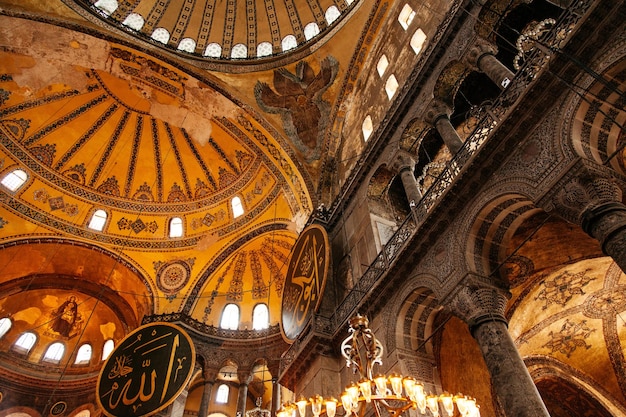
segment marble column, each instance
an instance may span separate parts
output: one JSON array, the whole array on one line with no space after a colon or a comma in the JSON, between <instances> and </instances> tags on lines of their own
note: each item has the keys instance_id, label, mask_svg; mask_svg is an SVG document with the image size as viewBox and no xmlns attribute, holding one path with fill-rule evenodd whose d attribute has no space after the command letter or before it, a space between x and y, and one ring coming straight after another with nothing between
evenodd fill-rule
<instances>
[{"instance_id":1,"label":"marble column","mask_svg":"<svg viewBox=\"0 0 626 417\"><path fill-rule=\"evenodd\" d=\"M549 212L553 212L564 219L581 226L584 231L599 242L604 253L612 258L621 269L626 273L626 207L622 202L622 189L613 172L608 168L600 166L589 160L579 160L569 171L538 204Z\"/></svg>"},{"instance_id":2,"label":"marble column","mask_svg":"<svg viewBox=\"0 0 626 417\"><path fill-rule=\"evenodd\" d=\"M272 396L271 413L271 417L276 417L276 413L280 408L280 386L278 383L278 378L273 376L272 381Z\"/></svg>"},{"instance_id":3,"label":"marble column","mask_svg":"<svg viewBox=\"0 0 626 417\"><path fill-rule=\"evenodd\" d=\"M212 390L217 372L213 371L213 372L205 370L204 373L204 384L202 396L198 414L199 417L207 417L210 404L211 394L212 396Z\"/></svg>"},{"instance_id":4,"label":"marble column","mask_svg":"<svg viewBox=\"0 0 626 417\"><path fill-rule=\"evenodd\" d=\"M513 78L515 74L510 70L495 57L497 50L495 46L482 39L478 39L476 43L468 52L466 56L467 63L485 74L501 89L505 89Z\"/></svg>"},{"instance_id":5,"label":"marble column","mask_svg":"<svg viewBox=\"0 0 626 417\"><path fill-rule=\"evenodd\" d=\"M416 162L410 153L409 153L400 149L395 156L392 166L399 173L407 199L410 204L411 209L421 200L422 196L418 183L414 175L414 171Z\"/></svg>"},{"instance_id":6,"label":"marble column","mask_svg":"<svg viewBox=\"0 0 626 417\"><path fill-rule=\"evenodd\" d=\"M248 386L250 382L252 377L250 372L244 371L239 371L238 375L240 383L239 386L238 398L237 407L237 415L243 417L245 416L246 408L248 393Z\"/></svg>"},{"instance_id":7,"label":"marble column","mask_svg":"<svg viewBox=\"0 0 626 417\"><path fill-rule=\"evenodd\" d=\"M463 144L462 140L451 123L449 117L452 112L449 106L440 100L434 99L431 103L424 117L425 121L435 127L443 141L450 151L453 156L460 150Z\"/></svg>"},{"instance_id":8,"label":"marble column","mask_svg":"<svg viewBox=\"0 0 626 417\"><path fill-rule=\"evenodd\" d=\"M465 284L461 283L459 288L445 303L452 312L468 323L472 335L478 343L490 374L493 388L502 406L507 417L550 417L548 412L532 379L508 331L507 324L504 314L508 294L503 290L483 284Z\"/></svg>"}]
</instances>

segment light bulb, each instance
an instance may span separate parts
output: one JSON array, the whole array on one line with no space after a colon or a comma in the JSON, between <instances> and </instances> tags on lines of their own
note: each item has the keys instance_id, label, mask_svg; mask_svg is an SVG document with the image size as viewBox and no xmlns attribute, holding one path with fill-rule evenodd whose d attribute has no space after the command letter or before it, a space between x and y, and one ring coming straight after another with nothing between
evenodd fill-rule
<instances>
[{"instance_id":1,"label":"light bulb","mask_svg":"<svg viewBox=\"0 0 626 417\"><path fill-rule=\"evenodd\" d=\"M402 394L402 378L399 374L393 374L389 376L389 381L390 381L393 393L397 396L401 396Z\"/></svg>"},{"instance_id":2,"label":"light bulb","mask_svg":"<svg viewBox=\"0 0 626 417\"><path fill-rule=\"evenodd\" d=\"M424 414L426 409L426 398L423 385L420 383L416 383L413 388L413 391L412 398L417 404L418 408L419 408L421 413Z\"/></svg>"},{"instance_id":3,"label":"light bulb","mask_svg":"<svg viewBox=\"0 0 626 417\"><path fill-rule=\"evenodd\" d=\"M413 388L416 384L416 380L412 377L406 377L403 379L403 383L405 394L410 397L412 397L411 396L413 392Z\"/></svg>"},{"instance_id":4,"label":"light bulb","mask_svg":"<svg viewBox=\"0 0 626 417\"><path fill-rule=\"evenodd\" d=\"M311 399L311 405L312 411L315 417L319 417L322 408L323 398L319 395Z\"/></svg>"},{"instance_id":5,"label":"light bulb","mask_svg":"<svg viewBox=\"0 0 626 417\"><path fill-rule=\"evenodd\" d=\"M326 400L325 401L326 411L327 417L334 417L336 413L337 401L337 400L332 397Z\"/></svg>"},{"instance_id":6,"label":"light bulb","mask_svg":"<svg viewBox=\"0 0 626 417\"><path fill-rule=\"evenodd\" d=\"M433 417L437 417L439 415L438 398L435 396L428 396L426 399L427 406L428 408L431 412L433 416Z\"/></svg>"},{"instance_id":7,"label":"light bulb","mask_svg":"<svg viewBox=\"0 0 626 417\"><path fill-rule=\"evenodd\" d=\"M440 396L440 397L443 407L448 415L448 416L452 417L454 412L454 406L453 397L450 393L445 393Z\"/></svg>"},{"instance_id":8,"label":"light bulb","mask_svg":"<svg viewBox=\"0 0 626 417\"><path fill-rule=\"evenodd\" d=\"M368 379L363 378L365 379L360 380L358 383L361 393L366 401L367 403L371 402L371 381Z\"/></svg>"},{"instance_id":9,"label":"light bulb","mask_svg":"<svg viewBox=\"0 0 626 417\"><path fill-rule=\"evenodd\" d=\"M374 381L376 385L377 391L379 395L383 396L386 394L387 390L387 380L385 375L378 374L374 379Z\"/></svg>"},{"instance_id":10,"label":"light bulb","mask_svg":"<svg viewBox=\"0 0 626 417\"><path fill-rule=\"evenodd\" d=\"M349 417L352 412L352 400L350 395L345 391L343 392L341 396L342 405L344 409L345 413L345 417Z\"/></svg>"},{"instance_id":11,"label":"light bulb","mask_svg":"<svg viewBox=\"0 0 626 417\"><path fill-rule=\"evenodd\" d=\"M299 413L300 417L306 417L306 408L307 402L306 398L302 397L300 397L300 398L296 403Z\"/></svg>"},{"instance_id":12,"label":"light bulb","mask_svg":"<svg viewBox=\"0 0 626 417\"><path fill-rule=\"evenodd\" d=\"M353 404L359 400L359 387L355 383L351 383L346 389L346 390L349 395L351 399L352 404Z\"/></svg>"}]
</instances>

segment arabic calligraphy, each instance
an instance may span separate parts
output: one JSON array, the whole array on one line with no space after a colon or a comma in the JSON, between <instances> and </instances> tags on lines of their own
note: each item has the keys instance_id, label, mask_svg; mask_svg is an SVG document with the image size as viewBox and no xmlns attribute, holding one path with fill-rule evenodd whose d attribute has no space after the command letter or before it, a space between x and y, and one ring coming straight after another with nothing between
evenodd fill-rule
<instances>
[{"instance_id":1,"label":"arabic calligraphy","mask_svg":"<svg viewBox=\"0 0 626 417\"><path fill-rule=\"evenodd\" d=\"M319 305L325 284L328 269L329 251L328 239L325 231L321 226L312 225L303 231L294 248L287 273L282 303L282 330L285 337L289 340L294 340L304 328L312 315Z\"/></svg>"},{"instance_id":2,"label":"arabic calligraphy","mask_svg":"<svg viewBox=\"0 0 626 417\"><path fill-rule=\"evenodd\" d=\"M195 352L192 341L182 329L169 323L154 323L140 327L125 338L109 357L103 367L98 380L97 391L98 403L108 417L134 416L148 416L156 413L171 404L185 387L194 368Z\"/></svg>"}]
</instances>

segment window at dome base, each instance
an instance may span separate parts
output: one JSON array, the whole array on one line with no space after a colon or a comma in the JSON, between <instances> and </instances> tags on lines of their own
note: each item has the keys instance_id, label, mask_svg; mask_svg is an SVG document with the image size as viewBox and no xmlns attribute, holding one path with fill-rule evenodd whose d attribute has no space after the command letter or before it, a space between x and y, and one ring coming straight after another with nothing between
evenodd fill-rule
<instances>
[{"instance_id":1,"label":"window at dome base","mask_svg":"<svg viewBox=\"0 0 626 417\"><path fill-rule=\"evenodd\" d=\"M236 218L244 214L244 210L243 205L240 198L236 196L232 199L231 204L233 212L233 218Z\"/></svg>"},{"instance_id":2,"label":"window at dome base","mask_svg":"<svg viewBox=\"0 0 626 417\"><path fill-rule=\"evenodd\" d=\"M155 40L164 44L167 44L169 40L170 36L170 34L166 29L162 28L158 28L153 31L151 38Z\"/></svg>"},{"instance_id":3,"label":"window at dome base","mask_svg":"<svg viewBox=\"0 0 626 417\"><path fill-rule=\"evenodd\" d=\"M122 23L124 25L128 27L137 31L141 30L145 22L144 18L140 15L136 13L130 13L125 19Z\"/></svg>"},{"instance_id":4,"label":"window at dome base","mask_svg":"<svg viewBox=\"0 0 626 417\"><path fill-rule=\"evenodd\" d=\"M102 359L103 361L107 359L112 352L113 352L115 345L114 341L111 338L104 343L102 355Z\"/></svg>"},{"instance_id":5,"label":"window at dome base","mask_svg":"<svg viewBox=\"0 0 626 417\"><path fill-rule=\"evenodd\" d=\"M118 6L118 2L115 0L99 0L94 3L94 6L97 8L107 16L113 13L117 10Z\"/></svg>"},{"instance_id":6,"label":"window at dome base","mask_svg":"<svg viewBox=\"0 0 626 417\"><path fill-rule=\"evenodd\" d=\"M172 238L178 238L183 236L184 232L182 219L179 217L175 217L170 220L169 229L169 237Z\"/></svg>"},{"instance_id":7,"label":"window at dome base","mask_svg":"<svg viewBox=\"0 0 626 417\"><path fill-rule=\"evenodd\" d=\"M95 211L88 225L88 228L98 231L103 231L107 219L107 215L106 211L105 211L101 209Z\"/></svg>"},{"instance_id":8,"label":"window at dome base","mask_svg":"<svg viewBox=\"0 0 626 417\"><path fill-rule=\"evenodd\" d=\"M220 324L220 328L224 329L233 330L237 330L239 325L239 307L236 305L231 303L226 305L222 313Z\"/></svg>"},{"instance_id":9,"label":"window at dome base","mask_svg":"<svg viewBox=\"0 0 626 417\"><path fill-rule=\"evenodd\" d=\"M219 58L221 57L222 47L217 43L211 43L206 46L203 56L208 57L215 58Z\"/></svg>"},{"instance_id":10,"label":"window at dome base","mask_svg":"<svg viewBox=\"0 0 626 417\"><path fill-rule=\"evenodd\" d=\"M254 307L253 314L253 330L258 330L267 329L269 326L269 313L268 308L266 304L260 303L262 304L258 304Z\"/></svg>"},{"instance_id":11,"label":"window at dome base","mask_svg":"<svg viewBox=\"0 0 626 417\"><path fill-rule=\"evenodd\" d=\"M334 5L332 5L326 10L325 14L325 18L328 24L329 25L330 25L334 22L340 17L341 13L338 8Z\"/></svg>"},{"instance_id":12,"label":"window at dome base","mask_svg":"<svg viewBox=\"0 0 626 417\"><path fill-rule=\"evenodd\" d=\"M315 22L311 22L304 27L304 31L305 39L309 40L318 35L320 32L319 26Z\"/></svg>"},{"instance_id":13,"label":"window at dome base","mask_svg":"<svg viewBox=\"0 0 626 417\"><path fill-rule=\"evenodd\" d=\"M27 354L31 350L35 343L37 339L37 337L34 333L30 332L26 332L21 334L12 347L12 351L13 350L20 353Z\"/></svg>"},{"instance_id":14,"label":"window at dome base","mask_svg":"<svg viewBox=\"0 0 626 417\"><path fill-rule=\"evenodd\" d=\"M297 41L294 35L288 35L283 38L281 45L282 45L282 51L284 52L297 47Z\"/></svg>"},{"instance_id":15,"label":"window at dome base","mask_svg":"<svg viewBox=\"0 0 626 417\"><path fill-rule=\"evenodd\" d=\"M180 42L178 46L178 50L186 52L191 53L195 52L196 44L196 43L193 39L189 38L185 38L180 41Z\"/></svg>"},{"instance_id":16,"label":"window at dome base","mask_svg":"<svg viewBox=\"0 0 626 417\"><path fill-rule=\"evenodd\" d=\"M0 319L0 338L2 338L10 329L12 325L11 319L7 317Z\"/></svg>"},{"instance_id":17,"label":"window at dome base","mask_svg":"<svg viewBox=\"0 0 626 417\"><path fill-rule=\"evenodd\" d=\"M240 59L247 58L247 47L243 44L238 44L234 45L231 51L231 58Z\"/></svg>"},{"instance_id":18,"label":"window at dome base","mask_svg":"<svg viewBox=\"0 0 626 417\"><path fill-rule=\"evenodd\" d=\"M29 178L26 172L20 169L15 169L7 174L0 182L4 186L8 189L13 192L17 191L26 181Z\"/></svg>"},{"instance_id":19,"label":"window at dome base","mask_svg":"<svg viewBox=\"0 0 626 417\"><path fill-rule=\"evenodd\" d=\"M90 344L86 343L82 345L81 345L77 352L75 361L75 365L88 364L91 359L92 355L92 348Z\"/></svg>"},{"instance_id":20,"label":"window at dome base","mask_svg":"<svg viewBox=\"0 0 626 417\"><path fill-rule=\"evenodd\" d=\"M59 363L61 360L65 351L65 347L63 343L59 342L55 342L50 345L47 349L42 360L45 362L55 363Z\"/></svg>"},{"instance_id":21,"label":"window at dome base","mask_svg":"<svg viewBox=\"0 0 626 417\"><path fill-rule=\"evenodd\" d=\"M257 47L257 53L256 51L257 57L271 56L273 52L273 48L271 43L266 41L267 42L261 42Z\"/></svg>"}]
</instances>

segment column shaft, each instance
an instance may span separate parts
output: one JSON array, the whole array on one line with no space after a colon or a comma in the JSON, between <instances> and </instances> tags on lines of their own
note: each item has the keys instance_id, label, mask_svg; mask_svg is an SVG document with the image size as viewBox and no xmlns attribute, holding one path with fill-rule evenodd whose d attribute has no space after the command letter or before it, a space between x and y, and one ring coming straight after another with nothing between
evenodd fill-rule
<instances>
[{"instance_id":1,"label":"column shaft","mask_svg":"<svg viewBox=\"0 0 626 417\"><path fill-rule=\"evenodd\" d=\"M271 413L271 417L276 417L276 413L280 407L280 386L278 382L277 378L272 378L272 396Z\"/></svg>"},{"instance_id":2,"label":"column shaft","mask_svg":"<svg viewBox=\"0 0 626 417\"><path fill-rule=\"evenodd\" d=\"M501 321L485 321L473 327L472 333L480 347L486 364L491 375L492 385L503 407L507 417L550 417L537 389L525 365L516 348L505 323Z\"/></svg>"},{"instance_id":3,"label":"column shaft","mask_svg":"<svg viewBox=\"0 0 626 417\"><path fill-rule=\"evenodd\" d=\"M213 383L212 381L205 381L203 391L201 402L198 414L199 417L207 417L208 413L210 401L212 391Z\"/></svg>"},{"instance_id":4,"label":"column shaft","mask_svg":"<svg viewBox=\"0 0 626 417\"><path fill-rule=\"evenodd\" d=\"M484 73L501 89L506 88L514 76L514 73L501 63L494 55L488 53L481 56L478 60L478 68Z\"/></svg>"},{"instance_id":5,"label":"column shaft","mask_svg":"<svg viewBox=\"0 0 626 417\"><path fill-rule=\"evenodd\" d=\"M626 272L626 206L619 202L609 202L598 206L583 213L582 223L582 227L585 232L599 241L604 253L612 258L621 269L622 271Z\"/></svg>"},{"instance_id":6,"label":"column shaft","mask_svg":"<svg viewBox=\"0 0 626 417\"><path fill-rule=\"evenodd\" d=\"M406 167L400 171L400 175L401 179L407 198L409 202L413 201L416 205L422 197L417 181L410 167Z\"/></svg>"},{"instance_id":7,"label":"column shaft","mask_svg":"<svg viewBox=\"0 0 626 417\"><path fill-rule=\"evenodd\" d=\"M444 143L448 148L453 156L460 150L463 144L461 139L451 123L447 115L443 115L437 119L435 123L435 127L442 139Z\"/></svg>"},{"instance_id":8,"label":"column shaft","mask_svg":"<svg viewBox=\"0 0 626 417\"><path fill-rule=\"evenodd\" d=\"M248 391L248 384L246 383L241 383L239 387L238 400L237 410L237 414L242 417L245 416Z\"/></svg>"}]
</instances>

